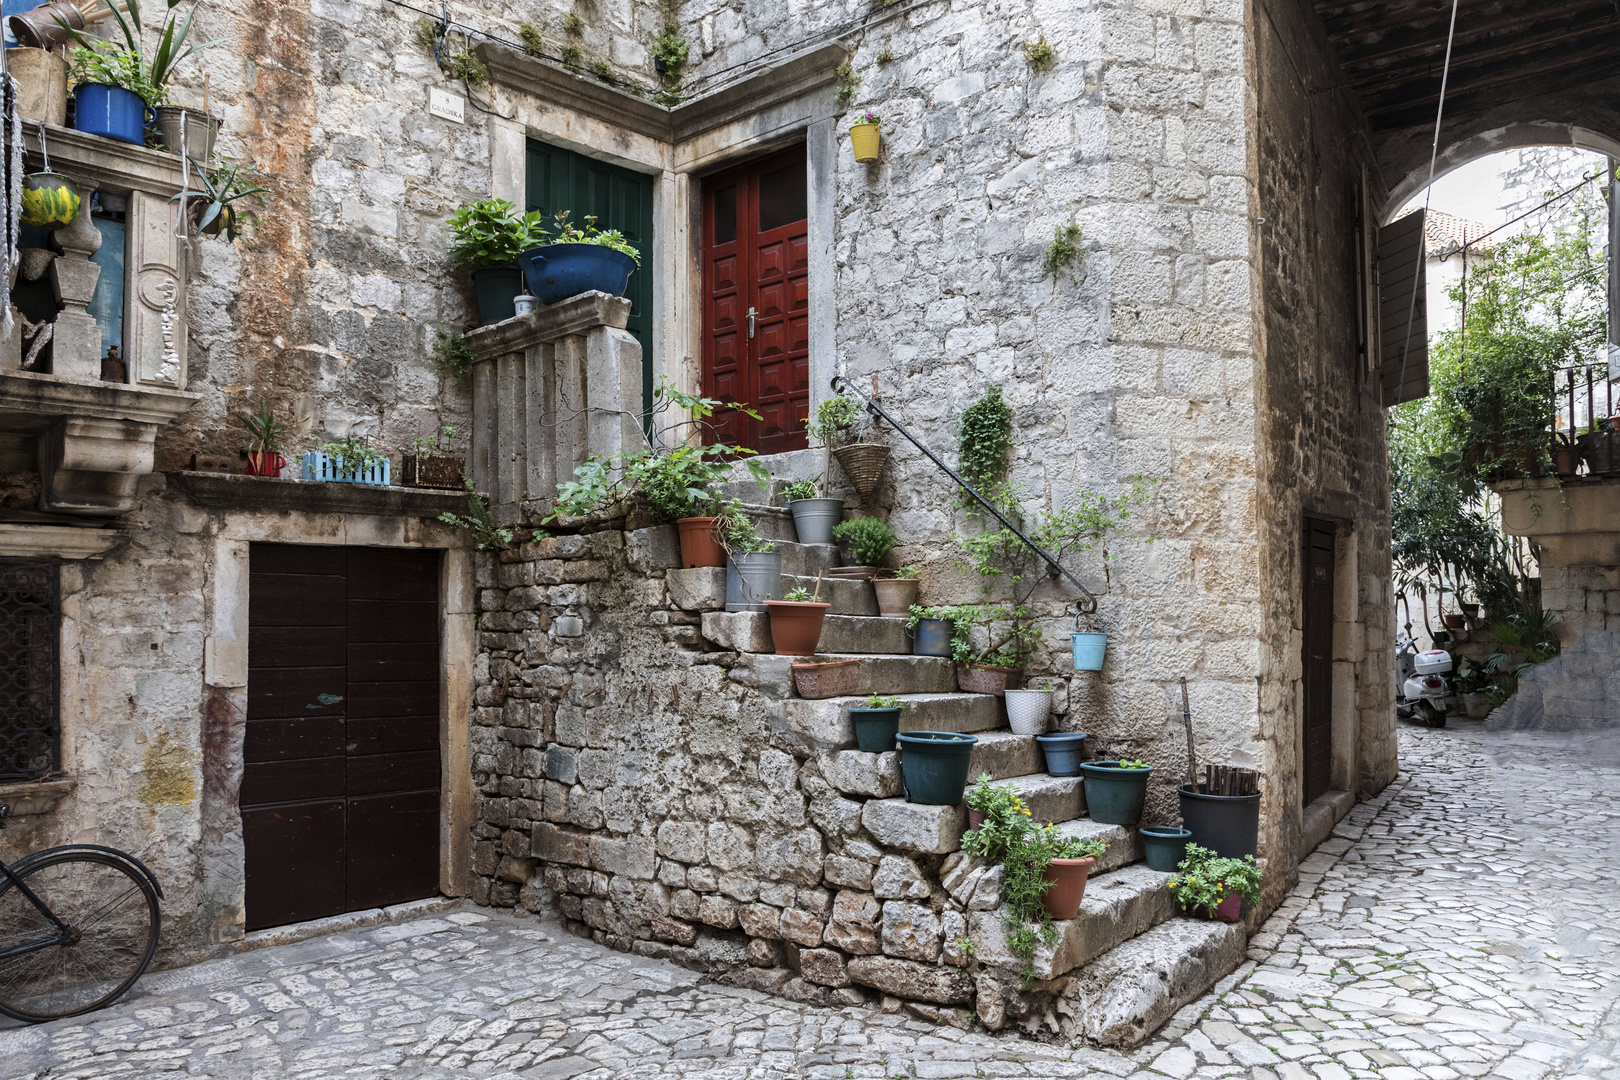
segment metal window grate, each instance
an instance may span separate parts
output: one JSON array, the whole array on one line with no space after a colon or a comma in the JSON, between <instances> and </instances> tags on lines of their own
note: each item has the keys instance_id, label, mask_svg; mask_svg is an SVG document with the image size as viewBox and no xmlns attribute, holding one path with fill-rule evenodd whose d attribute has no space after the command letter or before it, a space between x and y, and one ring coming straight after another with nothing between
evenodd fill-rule
<instances>
[{"instance_id":1,"label":"metal window grate","mask_svg":"<svg viewBox=\"0 0 1620 1080\"><path fill-rule=\"evenodd\" d=\"M0 559L0 780L33 779L59 771L59 636L60 620L59 565L56 561Z\"/></svg>"}]
</instances>

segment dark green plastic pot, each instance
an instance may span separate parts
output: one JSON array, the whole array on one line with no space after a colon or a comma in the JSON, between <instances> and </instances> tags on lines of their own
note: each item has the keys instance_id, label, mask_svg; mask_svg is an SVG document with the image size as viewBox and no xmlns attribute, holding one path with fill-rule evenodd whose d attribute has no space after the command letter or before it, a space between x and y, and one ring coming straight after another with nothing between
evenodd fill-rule
<instances>
[{"instance_id":1,"label":"dark green plastic pot","mask_svg":"<svg viewBox=\"0 0 1620 1080\"><path fill-rule=\"evenodd\" d=\"M514 297L522 290L522 273L515 265L508 267L489 267L477 270L473 274L480 320L483 325L490 325L516 317Z\"/></svg>"},{"instance_id":2,"label":"dark green plastic pot","mask_svg":"<svg viewBox=\"0 0 1620 1080\"><path fill-rule=\"evenodd\" d=\"M901 761L907 802L932 805L955 805L962 802L966 788L972 751L978 740L976 736L961 733L920 731L898 734L896 738L901 751Z\"/></svg>"},{"instance_id":3,"label":"dark green plastic pot","mask_svg":"<svg viewBox=\"0 0 1620 1080\"><path fill-rule=\"evenodd\" d=\"M1185 855L1185 850L1192 837L1190 830L1174 826L1149 826L1141 828L1140 832L1144 845L1146 862L1150 869L1160 872L1175 872Z\"/></svg>"},{"instance_id":4,"label":"dark green plastic pot","mask_svg":"<svg viewBox=\"0 0 1620 1080\"><path fill-rule=\"evenodd\" d=\"M1080 767L1085 783L1085 797L1089 818L1100 823L1126 825L1134 825L1141 819L1147 786L1153 768L1124 769L1115 761L1083 762Z\"/></svg>"},{"instance_id":5,"label":"dark green plastic pot","mask_svg":"<svg viewBox=\"0 0 1620 1080\"><path fill-rule=\"evenodd\" d=\"M878 708L854 707L849 710L854 725L858 749L870 753L880 753L895 750L901 708Z\"/></svg>"}]
</instances>

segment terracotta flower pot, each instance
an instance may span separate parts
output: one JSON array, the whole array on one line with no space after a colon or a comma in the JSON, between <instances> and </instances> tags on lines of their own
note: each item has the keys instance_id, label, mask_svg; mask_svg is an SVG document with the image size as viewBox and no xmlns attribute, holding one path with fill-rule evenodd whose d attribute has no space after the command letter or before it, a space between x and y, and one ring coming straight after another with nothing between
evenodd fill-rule
<instances>
[{"instance_id":1,"label":"terracotta flower pot","mask_svg":"<svg viewBox=\"0 0 1620 1080\"><path fill-rule=\"evenodd\" d=\"M878 579L873 582L881 617L908 617L910 608L917 602L920 583L915 579Z\"/></svg>"},{"instance_id":2,"label":"terracotta flower pot","mask_svg":"<svg viewBox=\"0 0 1620 1080\"><path fill-rule=\"evenodd\" d=\"M683 568L708 567L724 567L726 563L725 554L714 534L714 527L718 519L712 516L684 518L677 521Z\"/></svg>"},{"instance_id":3,"label":"terracotta flower pot","mask_svg":"<svg viewBox=\"0 0 1620 1080\"><path fill-rule=\"evenodd\" d=\"M1049 864L1045 878L1052 883L1043 896L1043 905L1054 920L1070 920L1077 916L1084 894L1089 873L1096 864L1095 858L1088 857L1081 859L1055 859Z\"/></svg>"},{"instance_id":4,"label":"terracotta flower pot","mask_svg":"<svg viewBox=\"0 0 1620 1080\"><path fill-rule=\"evenodd\" d=\"M824 618L831 605L827 603L768 600L764 602L768 613L774 649L777 655L813 655L819 642Z\"/></svg>"},{"instance_id":5,"label":"terracotta flower pot","mask_svg":"<svg viewBox=\"0 0 1620 1080\"><path fill-rule=\"evenodd\" d=\"M1466 629L1467 623L1466 616L1460 613L1446 613L1443 617L1444 624L1447 629L1456 630Z\"/></svg>"}]
</instances>

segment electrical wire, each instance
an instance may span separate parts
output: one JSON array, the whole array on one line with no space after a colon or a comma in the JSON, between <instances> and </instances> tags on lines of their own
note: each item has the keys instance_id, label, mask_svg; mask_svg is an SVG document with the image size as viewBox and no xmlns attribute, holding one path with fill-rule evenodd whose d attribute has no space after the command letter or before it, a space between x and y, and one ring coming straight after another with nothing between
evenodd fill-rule
<instances>
[{"instance_id":1,"label":"electrical wire","mask_svg":"<svg viewBox=\"0 0 1620 1080\"><path fill-rule=\"evenodd\" d=\"M1400 374L1394 388L1394 395L1398 400L1406 383L1418 291L1415 285L1421 275L1427 252L1426 228L1437 164L1439 143L1441 134L1458 10L1461 0L1454 0L1447 40L1431 156L1429 179L1425 194L1424 219L1418 239L1416 261L1414 267L1407 325L1402 345Z\"/></svg>"}]
</instances>

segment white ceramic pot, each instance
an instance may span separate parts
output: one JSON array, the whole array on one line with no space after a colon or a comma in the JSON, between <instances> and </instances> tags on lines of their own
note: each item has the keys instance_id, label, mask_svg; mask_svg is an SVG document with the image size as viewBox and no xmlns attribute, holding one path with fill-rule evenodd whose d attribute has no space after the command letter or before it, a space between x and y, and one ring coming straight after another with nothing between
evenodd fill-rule
<instances>
[{"instance_id":1,"label":"white ceramic pot","mask_svg":"<svg viewBox=\"0 0 1620 1080\"><path fill-rule=\"evenodd\" d=\"M1004 696L1010 729L1016 735L1040 735L1046 732L1051 711L1053 690L1048 689L1028 689L1024 690L1005 690Z\"/></svg>"}]
</instances>

